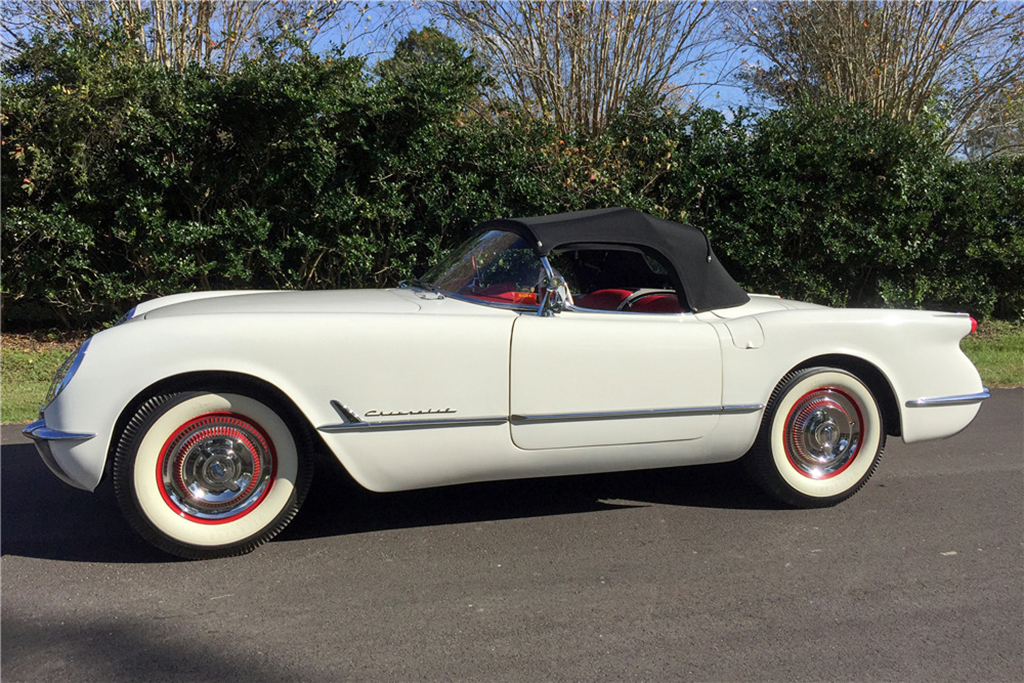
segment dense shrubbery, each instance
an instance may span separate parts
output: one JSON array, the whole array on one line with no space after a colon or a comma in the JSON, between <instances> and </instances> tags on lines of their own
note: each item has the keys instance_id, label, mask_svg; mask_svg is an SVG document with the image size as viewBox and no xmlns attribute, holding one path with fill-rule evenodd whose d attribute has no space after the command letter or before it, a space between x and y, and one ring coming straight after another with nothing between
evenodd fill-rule
<instances>
[{"instance_id":1,"label":"dense shrubbery","mask_svg":"<svg viewBox=\"0 0 1024 683\"><path fill-rule=\"evenodd\" d=\"M2 181L4 318L10 323L55 320L78 327L109 319L138 299L195 288L317 288L385 285L421 270L481 219L624 204L707 228L721 258L747 288L838 305L930 306L1018 319L1024 307L1024 164L1020 158L973 164L946 158L933 133L848 107L789 109L756 118L741 112L732 121L709 109L683 113L638 92L605 133L595 138L562 138L547 123L508 115L485 119L470 112L488 78L448 39L428 31L402 41L394 57L369 70L361 60L337 54L282 61L268 44L264 57L227 76L193 68L180 75L140 62L130 41L115 32L101 37L50 36L5 66Z\"/></svg>"}]
</instances>

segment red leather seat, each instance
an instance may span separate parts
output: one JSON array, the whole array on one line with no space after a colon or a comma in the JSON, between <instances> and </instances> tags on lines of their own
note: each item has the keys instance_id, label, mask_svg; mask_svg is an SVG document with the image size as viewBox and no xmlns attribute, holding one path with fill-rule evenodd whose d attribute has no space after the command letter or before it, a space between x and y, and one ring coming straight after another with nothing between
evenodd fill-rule
<instances>
[{"instance_id":1,"label":"red leather seat","mask_svg":"<svg viewBox=\"0 0 1024 683\"><path fill-rule=\"evenodd\" d=\"M628 290L620 289L601 289L575 299L575 305L582 308L613 311L617 310L619 305L623 301L632 293Z\"/></svg>"},{"instance_id":2,"label":"red leather seat","mask_svg":"<svg viewBox=\"0 0 1024 683\"><path fill-rule=\"evenodd\" d=\"M655 313L681 313L683 310L679 303L677 296L672 294L652 294L654 295L642 297L629 306L628 311L632 312Z\"/></svg>"}]
</instances>

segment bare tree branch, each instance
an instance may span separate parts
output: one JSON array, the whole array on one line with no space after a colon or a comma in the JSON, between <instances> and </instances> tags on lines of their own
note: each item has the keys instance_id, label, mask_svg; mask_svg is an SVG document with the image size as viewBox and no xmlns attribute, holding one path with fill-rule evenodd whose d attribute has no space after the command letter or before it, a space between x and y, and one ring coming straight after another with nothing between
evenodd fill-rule
<instances>
[{"instance_id":1,"label":"bare tree branch","mask_svg":"<svg viewBox=\"0 0 1024 683\"><path fill-rule=\"evenodd\" d=\"M217 0L107 0L103 2L84 0L4 0L0 6L0 19L3 23L2 46L4 55L10 55L35 32L49 30L89 29L119 22L145 50L146 58L181 72L191 62L229 72L243 60L254 56L262 49L260 39L278 40L296 38L308 45L322 34L337 35L341 45L374 36L389 47L404 18L414 7L408 2L359 2L355 0ZM289 41L282 41L281 50L287 53L297 49Z\"/></svg>"},{"instance_id":2,"label":"bare tree branch","mask_svg":"<svg viewBox=\"0 0 1024 683\"><path fill-rule=\"evenodd\" d=\"M784 104L807 98L869 103L875 113L911 121L931 108L949 123L946 146L951 151L966 151L965 142L973 129L1011 121L998 107L1014 102L1024 80L1024 5L974 0L935 2L848 0L839 3L822 0L789 1L732 3L727 7L728 35L738 44L753 47L763 56L767 66L751 65L743 76L756 92Z\"/></svg>"},{"instance_id":3,"label":"bare tree branch","mask_svg":"<svg viewBox=\"0 0 1024 683\"><path fill-rule=\"evenodd\" d=\"M517 106L553 121L560 129L595 132L603 129L612 113L622 108L632 88L643 88L654 93L677 93L692 82L688 70L706 61L712 51L714 5L701 1L658 2L651 0L576 0L572 2L517 2L438 0L430 5L462 33L462 38L487 62L503 89L503 95Z\"/></svg>"}]
</instances>

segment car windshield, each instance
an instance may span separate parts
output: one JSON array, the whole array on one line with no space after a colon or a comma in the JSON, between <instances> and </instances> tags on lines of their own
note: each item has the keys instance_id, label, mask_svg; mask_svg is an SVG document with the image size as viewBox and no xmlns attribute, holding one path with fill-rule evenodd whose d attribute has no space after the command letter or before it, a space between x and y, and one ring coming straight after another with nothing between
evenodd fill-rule
<instances>
[{"instance_id":1,"label":"car windshield","mask_svg":"<svg viewBox=\"0 0 1024 683\"><path fill-rule=\"evenodd\" d=\"M422 282L444 292L470 297L486 302L527 305L537 305L539 287L543 281L544 271L536 254L519 235L510 232L493 230L475 236L454 251L434 267L422 278Z\"/></svg>"}]
</instances>

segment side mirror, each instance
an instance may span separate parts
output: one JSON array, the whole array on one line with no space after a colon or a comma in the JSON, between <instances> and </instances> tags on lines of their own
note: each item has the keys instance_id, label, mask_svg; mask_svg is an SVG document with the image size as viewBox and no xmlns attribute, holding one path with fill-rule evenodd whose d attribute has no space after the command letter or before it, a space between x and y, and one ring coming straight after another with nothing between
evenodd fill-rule
<instances>
[{"instance_id":1,"label":"side mirror","mask_svg":"<svg viewBox=\"0 0 1024 683\"><path fill-rule=\"evenodd\" d=\"M540 278L539 286L543 288L543 297L539 306L538 315L546 317L551 316L566 309L573 302L570 290L565 280L558 272L554 270L546 256L541 256L540 261L543 271Z\"/></svg>"},{"instance_id":2,"label":"side mirror","mask_svg":"<svg viewBox=\"0 0 1024 683\"><path fill-rule=\"evenodd\" d=\"M552 273L544 278L541 284L544 289L543 297L539 308L538 315L548 317L566 309L568 287L565 281L559 275Z\"/></svg>"}]
</instances>

